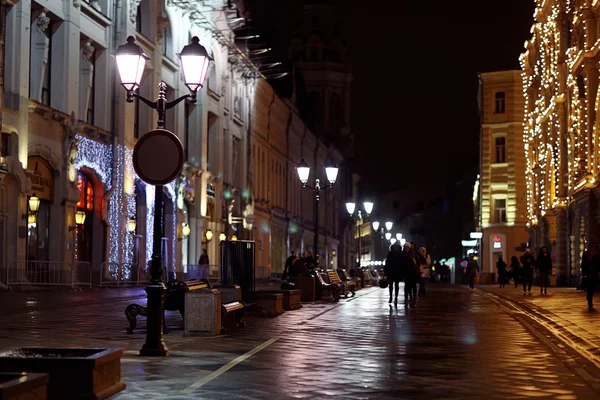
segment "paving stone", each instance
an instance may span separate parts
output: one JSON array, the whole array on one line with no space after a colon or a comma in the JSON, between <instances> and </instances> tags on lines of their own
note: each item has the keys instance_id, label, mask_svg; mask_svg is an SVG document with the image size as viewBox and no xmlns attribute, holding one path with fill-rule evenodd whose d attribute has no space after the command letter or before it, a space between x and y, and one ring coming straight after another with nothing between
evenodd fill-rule
<instances>
[{"instance_id":1,"label":"paving stone","mask_svg":"<svg viewBox=\"0 0 600 400\"><path fill-rule=\"evenodd\" d=\"M532 334L485 296L459 286L429 285L428 297L419 299L416 307L400 304L396 307L387 305L387 291L376 288L360 290L355 297L338 303L322 302L308 303L301 309L273 318L247 315L247 327L216 338L183 337L182 322L178 312L167 312L168 333L164 337L172 356L165 358L142 358L137 355L144 341L145 319L140 319L137 334L126 335L125 306L133 302L145 304L145 294L142 289L117 289L104 291L1 293L0 300L0 350L29 346L104 346L125 348L122 371L128 389L114 399L280 399L303 398L380 399L404 398L451 399L574 398L583 399L598 398L598 394L590 388ZM278 338L274 343L194 390L187 388L271 338ZM557 290L552 297L527 296L519 301L556 303L550 312L566 312L568 295ZM582 312L576 319L587 330L600 316ZM584 325L587 317L593 322Z\"/></svg>"}]
</instances>

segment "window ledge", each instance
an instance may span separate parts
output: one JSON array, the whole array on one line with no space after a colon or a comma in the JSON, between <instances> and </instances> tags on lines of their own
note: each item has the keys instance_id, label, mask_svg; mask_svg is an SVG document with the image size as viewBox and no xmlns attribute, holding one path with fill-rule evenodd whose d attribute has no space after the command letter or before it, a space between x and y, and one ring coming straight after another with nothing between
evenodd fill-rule
<instances>
[{"instance_id":1,"label":"window ledge","mask_svg":"<svg viewBox=\"0 0 600 400\"><path fill-rule=\"evenodd\" d=\"M509 163L508 162L504 162L502 163L491 163L491 167L496 168L508 167Z\"/></svg>"},{"instance_id":2,"label":"window ledge","mask_svg":"<svg viewBox=\"0 0 600 400\"><path fill-rule=\"evenodd\" d=\"M85 1L80 3L82 12L96 22L105 27L112 25L112 20L102 13L91 7L89 3Z\"/></svg>"},{"instance_id":3,"label":"window ledge","mask_svg":"<svg viewBox=\"0 0 600 400\"><path fill-rule=\"evenodd\" d=\"M164 67L165 66L174 72L176 72L178 69L178 64L171 60L168 56L164 55L163 56L162 60L163 62Z\"/></svg>"}]
</instances>

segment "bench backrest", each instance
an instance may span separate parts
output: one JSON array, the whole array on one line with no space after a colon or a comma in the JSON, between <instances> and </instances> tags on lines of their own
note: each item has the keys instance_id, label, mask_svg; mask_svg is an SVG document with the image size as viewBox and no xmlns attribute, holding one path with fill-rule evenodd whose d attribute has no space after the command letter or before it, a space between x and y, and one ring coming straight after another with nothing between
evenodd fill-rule
<instances>
[{"instance_id":1,"label":"bench backrest","mask_svg":"<svg viewBox=\"0 0 600 400\"><path fill-rule=\"evenodd\" d=\"M337 284L343 283L342 282L336 271L328 271L329 278L332 283Z\"/></svg>"},{"instance_id":2,"label":"bench backrest","mask_svg":"<svg viewBox=\"0 0 600 400\"><path fill-rule=\"evenodd\" d=\"M338 269L337 271L339 276L342 279L346 281L350 279L345 269Z\"/></svg>"},{"instance_id":3,"label":"bench backrest","mask_svg":"<svg viewBox=\"0 0 600 400\"><path fill-rule=\"evenodd\" d=\"M316 272L316 275L320 285L323 286L327 286L330 284L326 282L325 281L323 275L325 275L318 272Z\"/></svg>"},{"instance_id":4,"label":"bench backrest","mask_svg":"<svg viewBox=\"0 0 600 400\"><path fill-rule=\"evenodd\" d=\"M182 286L184 291L191 291L201 289L208 289L212 288L210 282L206 279L195 279L193 280L183 281L181 286Z\"/></svg>"}]
</instances>

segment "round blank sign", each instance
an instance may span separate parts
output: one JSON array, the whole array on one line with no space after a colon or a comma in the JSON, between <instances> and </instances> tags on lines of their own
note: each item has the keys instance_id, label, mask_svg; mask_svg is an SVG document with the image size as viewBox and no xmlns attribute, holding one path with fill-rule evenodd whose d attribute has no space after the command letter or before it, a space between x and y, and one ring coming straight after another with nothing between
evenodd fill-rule
<instances>
[{"instance_id":1,"label":"round blank sign","mask_svg":"<svg viewBox=\"0 0 600 400\"><path fill-rule=\"evenodd\" d=\"M145 182L154 185L164 185L174 180L180 172L183 166L184 152L181 142L177 136L168 130L162 129L157 129L149 132L142 136L137 142L134 148L133 155L133 162L134 168L139 177Z\"/></svg>"}]
</instances>

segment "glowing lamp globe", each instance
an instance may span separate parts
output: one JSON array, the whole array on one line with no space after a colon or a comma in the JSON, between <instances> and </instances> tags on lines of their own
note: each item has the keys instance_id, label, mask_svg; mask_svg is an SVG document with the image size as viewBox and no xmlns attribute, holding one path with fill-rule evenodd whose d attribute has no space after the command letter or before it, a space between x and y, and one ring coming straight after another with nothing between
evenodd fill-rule
<instances>
[{"instance_id":1,"label":"glowing lamp globe","mask_svg":"<svg viewBox=\"0 0 600 400\"><path fill-rule=\"evenodd\" d=\"M186 223L183 223L182 228L182 233L183 237L188 237L190 234L191 230L190 226Z\"/></svg>"},{"instance_id":2,"label":"glowing lamp globe","mask_svg":"<svg viewBox=\"0 0 600 400\"><path fill-rule=\"evenodd\" d=\"M144 54L142 49L136 44L133 36L128 36L126 45L120 45L116 52L115 56L120 78L121 84L127 91L134 91L139 88L146 62L149 58Z\"/></svg>"},{"instance_id":3,"label":"glowing lamp globe","mask_svg":"<svg viewBox=\"0 0 600 400\"><path fill-rule=\"evenodd\" d=\"M310 168L308 164L306 163L304 159L303 158L296 168L297 170L298 176L302 184L305 185L308 181L310 172Z\"/></svg>"},{"instance_id":4,"label":"glowing lamp globe","mask_svg":"<svg viewBox=\"0 0 600 400\"><path fill-rule=\"evenodd\" d=\"M184 78L184 83L193 94L203 87L211 59L205 47L200 44L198 37L194 36L191 40L190 44L186 45L178 55L181 61Z\"/></svg>"},{"instance_id":5,"label":"glowing lamp globe","mask_svg":"<svg viewBox=\"0 0 600 400\"><path fill-rule=\"evenodd\" d=\"M209 229L208 229L205 234L206 238L207 241L211 241L213 237L213 232Z\"/></svg>"},{"instance_id":6,"label":"glowing lamp globe","mask_svg":"<svg viewBox=\"0 0 600 400\"><path fill-rule=\"evenodd\" d=\"M333 185L336 181L339 170L338 166L331 160L329 160L326 165L325 168L327 178L330 184Z\"/></svg>"},{"instance_id":7,"label":"glowing lamp globe","mask_svg":"<svg viewBox=\"0 0 600 400\"><path fill-rule=\"evenodd\" d=\"M128 221L127 225L127 229L129 233L131 233L135 232L136 228L136 220L132 218Z\"/></svg>"},{"instance_id":8,"label":"glowing lamp globe","mask_svg":"<svg viewBox=\"0 0 600 400\"><path fill-rule=\"evenodd\" d=\"M372 213L374 207L374 203L369 201L364 201L363 204L364 209L368 216L369 215Z\"/></svg>"},{"instance_id":9,"label":"glowing lamp globe","mask_svg":"<svg viewBox=\"0 0 600 400\"><path fill-rule=\"evenodd\" d=\"M393 235L389 232L388 231L385 235L386 240L390 240L392 236Z\"/></svg>"},{"instance_id":10,"label":"glowing lamp globe","mask_svg":"<svg viewBox=\"0 0 600 400\"><path fill-rule=\"evenodd\" d=\"M392 229L393 225L393 222L389 221L388 220L385 224L385 226L388 231Z\"/></svg>"},{"instance_id":11,"label":"glowing lamp globe","mask_svg":"<svg viewBox=\"0 0 600 400\"><path fill-rule=\"evenodd\" d=\"M380 224L378 221L374 221L372 224L373 229L374 231L378 231Z\"/></svg>"},{"instance_id":12,"label":"glowing lamp globe","mask_svg":"<svg viewBox=\"0 0 600 400\"><path fill-rule=\"evenodd\" d=\"M85 212L80 210L75 213L75 221L77 225L83 225L85 222L86 216Z\"/></svg>"},{"instance_id":13,"label":"glowing lamp globe","mask_svg":"<svg viewBox=\"0 0 600 400\"><path fill-rule=\"evenodd\" d=\"M36 213L39 209L40 203L40 198L36 196L35 192L29 199L28 201L29 209L32 213Z\"/></svg>"},{"instance_id":14,"label":"glowing lamp globe","mask_svg":"<svg viewBox=\"0 0 600 400\"><path fill-rule=\"evenodd\" d=\"M349 215L353 215L356 206L354 202L347 202L346 205L346 209L349 214Z\"/></svg>"}]
</instances>

